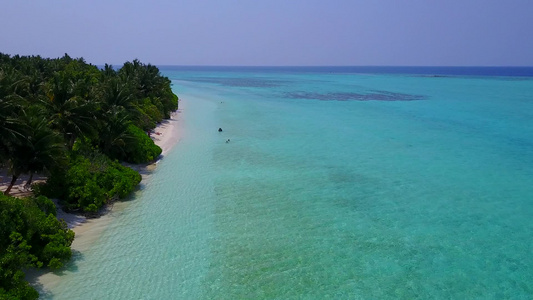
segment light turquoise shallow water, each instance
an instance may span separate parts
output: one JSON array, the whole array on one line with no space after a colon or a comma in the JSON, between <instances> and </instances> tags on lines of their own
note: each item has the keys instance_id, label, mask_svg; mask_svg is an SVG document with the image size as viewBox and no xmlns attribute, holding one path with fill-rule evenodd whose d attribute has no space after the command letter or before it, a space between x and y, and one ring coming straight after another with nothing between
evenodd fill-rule
<instances>
[{"instance_id":1,"label":"light turquoise shallow water","mask_svg":"<svg viewBox=\"0 0 533 300\"><path fill-rule=\"evenodd\" d=\"M183 126L183 139L159 164L155 172L124 210L117 212L109 226L90 249L78 254L57 286L51 288L45 298L62 299L368 299L531 299L533 291L533 78L436 77L310 73L252 73L166 70L165 74L173 80L175 91L186 104L180 115Z\"/></svg>"}]
</instances>

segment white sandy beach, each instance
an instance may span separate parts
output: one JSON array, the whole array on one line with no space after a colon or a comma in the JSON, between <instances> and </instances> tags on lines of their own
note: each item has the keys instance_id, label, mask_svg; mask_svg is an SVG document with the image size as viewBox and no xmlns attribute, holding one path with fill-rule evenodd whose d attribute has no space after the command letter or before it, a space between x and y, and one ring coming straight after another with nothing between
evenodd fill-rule
<instances>
[{"instance_id":1,"label":"white sandy beach","mask_svg":"<svg viewBox=\"0 0 533 300\"><path fill-rule=\"evenodd\" d=\"M152 131L156 134L151 134L152 138L157 145L162 148L162 156L166 155L171 148L178 142L181 137L180 133L178 129L179 121L178 117L182 110L182 107L179 110L172 113L171 118L163 121ZM180 106L184 103L180 101Z\"/></svg>"}]
</instances>

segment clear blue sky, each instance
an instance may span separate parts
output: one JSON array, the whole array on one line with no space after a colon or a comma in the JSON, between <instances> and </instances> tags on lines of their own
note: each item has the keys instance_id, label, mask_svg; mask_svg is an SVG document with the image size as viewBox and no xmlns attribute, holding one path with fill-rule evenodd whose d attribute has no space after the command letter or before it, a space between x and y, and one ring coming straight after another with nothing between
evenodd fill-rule
<instances>
[{"instance_id":1,"label":"clear blue sky","mask_svg":"<svg viewBox=\"0 0 533 300\"><path fill-rule=\"evenodd\" d=\"M262 0L155 0L151 1L129 0L61 0L5 0L0 4L0 52L11 54L37 54L47 57L58 57L68 52L72 57L82 57L92 64L119 64L135 58L154 64L199 65L346 65L511 66L533 66L533 0Z\"/></svg>"}]
</instances>

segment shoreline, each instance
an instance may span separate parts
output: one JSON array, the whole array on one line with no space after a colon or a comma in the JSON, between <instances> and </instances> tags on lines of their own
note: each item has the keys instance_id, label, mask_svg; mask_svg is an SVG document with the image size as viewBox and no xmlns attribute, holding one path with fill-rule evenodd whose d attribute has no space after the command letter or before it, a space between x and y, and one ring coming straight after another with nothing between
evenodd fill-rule
<instances>
[{"instance_id":1,"label":"shoreline","mask_svg":"<svg viewBox=\"0 0 533 300\"><path fill-rule=\"evenodd\" d=\"M180 123L177 116L181 113L182 107L171 113L170 119L165 119L151 131L151 137L155 144L162 148L162 152L159 158L154 162L147 164L134 164L124 163L122 164L133 169L140 173L144 181L153 171L160 160L178 143L181 138L180 132L178 129ZM122 201L116 201L104 207L98 217L94 218L88 218L82 215L74 214L63 211L56 201L53 202L56 203L57 211L57 218L65 220L69 228L75 232L75 242L79 235L86 233L89 230L84 227L94 223L92 221L101 219L110 213L115 205ZM22 187L24 182L20 183L22 184L16 185ZM182 103L180 100L180 106Z\"/></svg>"},{"instance_id":2,"label":"shoreline","mask_svg":"<svg viewBox=\"0 0 533 300\"><path fill-rule=\"evenodd\" d=\"M152 130L150 135L155 144L162 148L162 152L159 158L154 162L147 164L122 164L139 172L144 180L151 174L160 160L178 143L181 138L181 133L178 129L180 123L178 117L182 110L181 106L180 108L172 113L169 119L165 119ZM95 218L87 218L83 216L65 212L58 207L57 219L62 218L66 221L69 228L73 230L76 234L75 241L77 238L79 233L85 233L87 230L79 228L93 223L91 221L100 219L112 212L114 206L122 201L116 201L111 204L106 206L103 210L102 214ZM184 103L180 100L180 106Z\"/></svg>"},{"instance_id":3,"label":"shoreline","mask_svg":"<svg viewBox=\"0 0 533 300\"><path fill-rule=\"evenodd\" d=\"M84 216L65 212L57 205L57 201L55 201L57 209L57 218L65 220L69 229L74 231L75 237L71 247L73 254L71 261L75 260L77 255L89 249L93 243L97 240L105 229L113 219L113 212L123 210L130 201L116 201L106 206L98 217L94 218L88 218ZM183 109L183 101L180 100L178 110L172 112L170 119L163 120L152 132L151 136L155 144L162 148L162 152L158 160L149 164L136 165L130 164L124 164L137 171L141 174L143 181L147 179L155 169L159 161L164 158L181 139L182 133L180 129L181 119L179 116ZM56 285L61 279L61 274L68 270L64 267L63 269L56 272L46 269L34 269L26 270L26 280L39 291L40 295L45 295L47 287Z\"/></svg>"},{"instance_id":4,"label":"shoreline","mask_svg":"<svg viewBox=\"0 0 533 300\"><path fill-rule=\"evenodd\" d=\"M182 112L182 108L180 108L171 114L170 119L165 119L153 130L156 134L151 136L155 144L162 148L162 153L160 158L156 162L158 161L170 151L181 138L179 130L178 131L179 125L178 115ZM180 101L180 105L183 105L182 101Z\"/></svg>"}]
</instances>

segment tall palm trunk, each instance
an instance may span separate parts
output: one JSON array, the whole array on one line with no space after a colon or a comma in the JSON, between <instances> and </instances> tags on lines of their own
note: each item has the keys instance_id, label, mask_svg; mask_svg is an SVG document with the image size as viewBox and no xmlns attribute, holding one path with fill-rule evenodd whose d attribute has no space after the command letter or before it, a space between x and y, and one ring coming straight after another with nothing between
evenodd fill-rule
<instances>
[{"instance_id":1,"label":"tall palm trunk","mask_svg":"<svg viewBox=\"0 0 533 300\"><path fill-rule=\"evenodd\" d=\"M33 180L34 172L30 172L30 176L26 184L25 185L25 186L30 187Z\"/></svg>"},{"instance_id":2,"label":"tall palm trunk","mask_svg":"<svg viewBox=\"0 0 533 300\"><path fill-rule=\"evenodd\" d=\"M9 195L9 194L11 190L18 178L18 175L13 175L10 184L6 190L5 189L4 195Z\"/></svg>"}]
</instances>

